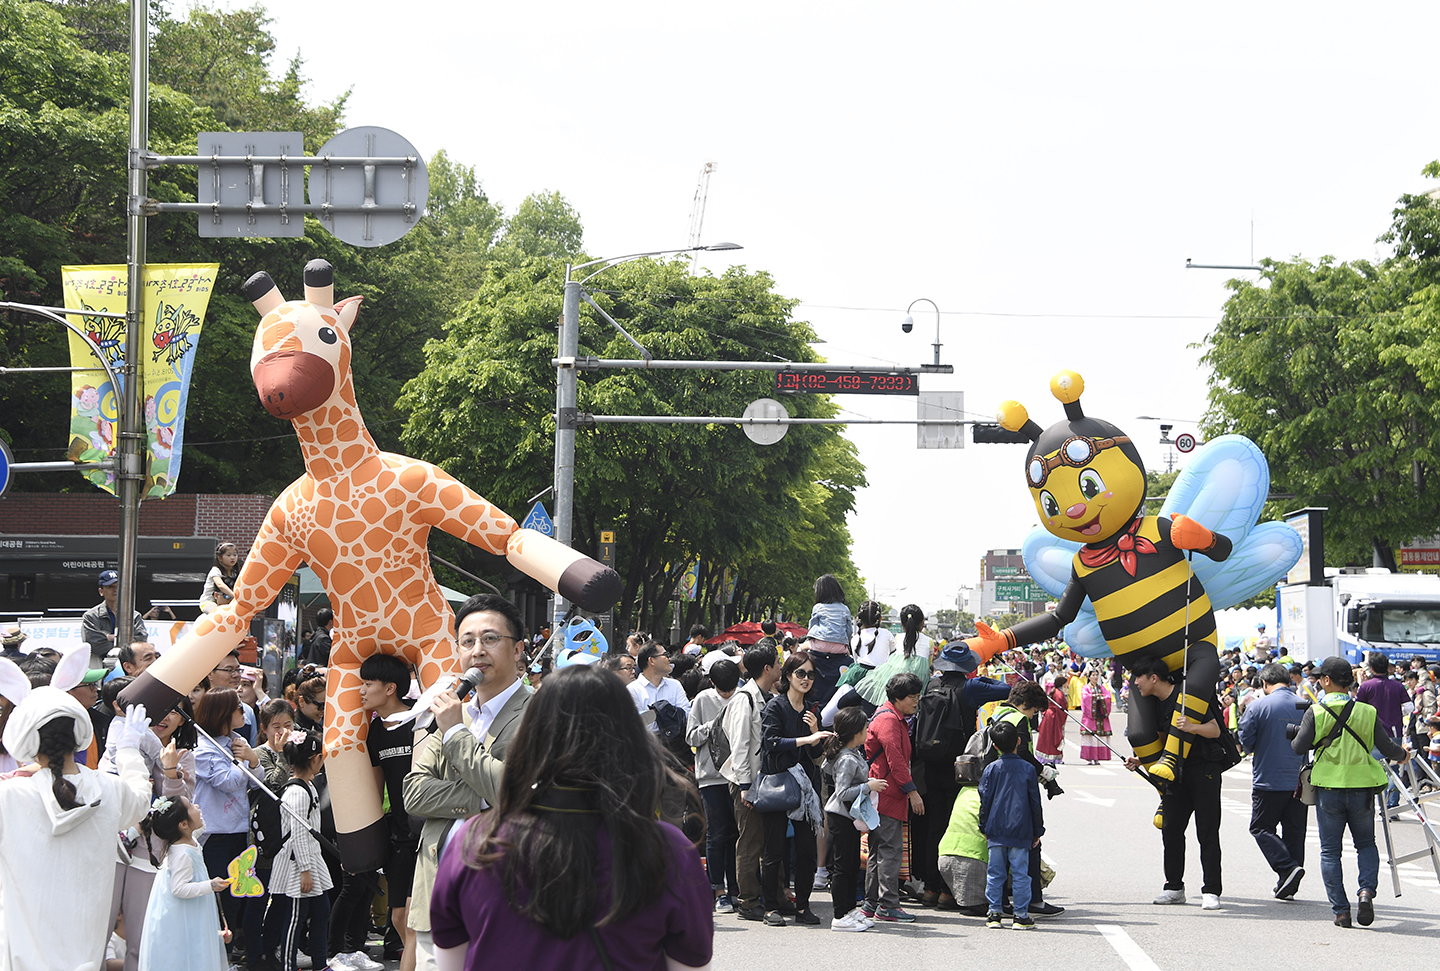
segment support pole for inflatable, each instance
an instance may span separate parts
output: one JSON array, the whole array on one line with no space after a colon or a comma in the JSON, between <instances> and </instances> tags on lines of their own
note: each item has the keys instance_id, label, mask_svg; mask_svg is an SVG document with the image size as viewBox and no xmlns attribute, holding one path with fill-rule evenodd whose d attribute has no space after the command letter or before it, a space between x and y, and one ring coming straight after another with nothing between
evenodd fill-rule
<instances>
[{"instance_id":1,"label":"support pole for inflatable","mask_svg":"<svg viewBox=\"0 0 1440 971\"><path fill-rule=\"evenodd\" d=\"M116 647L121 645L119 633L123 628L128 644L136 597L136 542L143 475L139 399L143 279L146 250L146 222L141 208L148 191L148 176L140 158L148 149L148 3L143 0L130 0L131 41L130 46L131 98L130 137L128 159L127 242L127 299L123 389L123 399L119 402L116 487L120 503L118 573L119 579L116 608Z\"/></svg>"}]
</instances>

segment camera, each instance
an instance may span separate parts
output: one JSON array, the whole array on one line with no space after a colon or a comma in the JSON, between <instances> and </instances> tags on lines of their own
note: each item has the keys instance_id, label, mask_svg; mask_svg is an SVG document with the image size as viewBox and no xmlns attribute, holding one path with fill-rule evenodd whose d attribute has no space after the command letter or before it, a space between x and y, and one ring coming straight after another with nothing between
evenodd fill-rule
<instances>
[{"instance_id":1,"label":"camera","mask_svg":"<svg viewBox=\"0 0 1440 971\"><path fill-rule=\"evenodd\" d=\"M914 324L913 319L907 317L902 323L902 331L907 334L913 331Z\"/></svg>"},{"instance_id":2,"label":"camera","mask_svg":"<svg viewBox=\"0 0 1440 971\"><path fill-rule=\"evenodd\" d=\"M1285 734L1287 739L1292 741L1297 737L1300 725L1290 724L1285 727Z\"/></svg>"}]
</instances>

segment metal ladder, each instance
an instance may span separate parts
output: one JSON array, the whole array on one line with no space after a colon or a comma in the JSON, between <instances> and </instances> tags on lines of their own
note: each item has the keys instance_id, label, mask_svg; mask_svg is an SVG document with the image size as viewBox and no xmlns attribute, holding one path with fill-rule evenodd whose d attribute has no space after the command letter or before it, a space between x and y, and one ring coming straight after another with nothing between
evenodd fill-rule
<instances>
[{"instance_id":1,"label":"metal ladder","mask_svg":"<svg viewBox=\"0 0 1440 971\"><path fill-rule=\"evenodd\" d=\"M1395 897L1402 894L1398 865L1429 856L1436 878L1440 881L1440 832L1433 821L1426 816L1425 803L1440 798L1440 778L1422 753L1406 761L1399 771L1386 762L1385 769L1392 785L1399 791L1402 803L1392 811L1415 813L1426 841L1426 848L1402 856L1396 857L1392 835L1390 817L1392 810L1386 807L1383 792L1377 801L1383 826L1389 867L1391 871ZM1429 785L1429 792L1422 792L1422 787Z\"/></svg>"}]
</instances>

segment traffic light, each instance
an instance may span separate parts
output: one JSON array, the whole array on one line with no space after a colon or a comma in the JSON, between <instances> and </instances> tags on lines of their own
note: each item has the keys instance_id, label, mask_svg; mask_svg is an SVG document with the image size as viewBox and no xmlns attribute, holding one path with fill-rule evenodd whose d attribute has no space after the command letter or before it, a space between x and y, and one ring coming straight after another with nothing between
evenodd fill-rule
<instances>
[{"instance_id":1,"label":"traffic light","mask_svg":"<svg viewBox=\"0 0 1440 971\"><path fill-rule=\"evenodd\" d=\"M1011 432L998 424L988 423L974 423L972 427L972 442L978 444L1028 444L1031 440L1021 432Z\"/></svg>"}]
</instances>

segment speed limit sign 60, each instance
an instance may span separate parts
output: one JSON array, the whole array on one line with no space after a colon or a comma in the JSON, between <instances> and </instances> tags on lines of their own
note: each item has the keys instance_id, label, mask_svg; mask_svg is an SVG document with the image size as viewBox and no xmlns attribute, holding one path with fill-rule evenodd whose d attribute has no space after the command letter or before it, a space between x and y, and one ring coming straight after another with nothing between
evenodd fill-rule
<instances>
[{"instance_id":1,"label":"speed limit sign 60","mask_svg":"<svg viewBox=\"0 0 1440 971\"><path fill-rule=\"evenodd\" d=\"M1195 437L1189 433L1181 433L1175 437L1175 445L1178 450L1183 453L1189 453L1196 447L1197 443Z\"/></svg>"}]
</instances>

